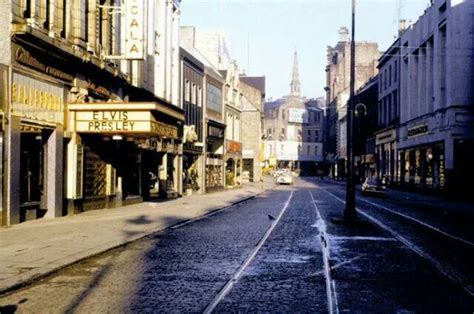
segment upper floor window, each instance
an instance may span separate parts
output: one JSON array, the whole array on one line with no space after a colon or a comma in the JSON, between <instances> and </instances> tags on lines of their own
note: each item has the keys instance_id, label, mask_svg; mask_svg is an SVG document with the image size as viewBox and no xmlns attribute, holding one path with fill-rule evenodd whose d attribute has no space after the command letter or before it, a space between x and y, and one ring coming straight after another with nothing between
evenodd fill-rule
<instances>
[{"instance_id":1,"label":"upper floor window","mask_svg":"<svg viewBox=\"0 0 474 314\"><path fill-rule=\"evenodd\" d=\"M190 81L186 79L185 81L184 92L185 96L184 94L184 100L187 102L191 101L190 100Z\"/></svg>"},{"instance_id":2,"label":"upper floor window","mask_svg":"<svg viewBox=\"0 0 474 314\"><path fill-rule=\"evenodd\" d=\"M394 65L394 82L396 83L398 79L398 62L399 61L395 60Z\"/></svg>"}]
</instances>

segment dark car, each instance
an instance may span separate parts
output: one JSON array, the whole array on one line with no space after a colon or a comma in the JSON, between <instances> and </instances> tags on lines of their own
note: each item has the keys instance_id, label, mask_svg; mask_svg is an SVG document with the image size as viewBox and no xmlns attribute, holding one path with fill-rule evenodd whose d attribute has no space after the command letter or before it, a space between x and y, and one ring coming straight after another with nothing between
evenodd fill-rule
<instances>
[{"instance_id":1,"label":"dark car","mask_svg":"<svg viewBox=\"0 0 474 314\"><path fill-rule=\"evenodd\" d=\"M386 186L383 181L377 178L367 178L366 179L362 185L362 193L365 195L373 195L386 196Z\"/></svg>"}]
</instances>

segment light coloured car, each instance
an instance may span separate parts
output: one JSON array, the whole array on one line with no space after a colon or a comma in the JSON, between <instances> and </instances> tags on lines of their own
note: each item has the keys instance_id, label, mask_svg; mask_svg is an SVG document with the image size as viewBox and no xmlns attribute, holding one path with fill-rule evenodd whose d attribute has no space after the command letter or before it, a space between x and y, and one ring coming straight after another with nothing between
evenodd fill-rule
<instances>
[{"instance_id":1,"label":"light coloured car","mask_svg":"<svg viewBox=\"0 0 474 314\"><path fill-rule=\"evenodd\" d=\"M292 185L294 182L294 177L291 171L287 170L289 171L282 171L275 179L276 183L279 184L287 184Z\"/></svg>"},{"instance_id":2,"label":"light coloured car","mask_svg":"<svg viewBox=\"0 0 474 314\"><path fill-rule=\"evenodd\" d=\"M362 185L362 192L364 195L368 195L372 194L373 195L386 196L386 186L380 179L372 177L370 178L366 178L366 179Z\"/></svg>"}]
</instances>

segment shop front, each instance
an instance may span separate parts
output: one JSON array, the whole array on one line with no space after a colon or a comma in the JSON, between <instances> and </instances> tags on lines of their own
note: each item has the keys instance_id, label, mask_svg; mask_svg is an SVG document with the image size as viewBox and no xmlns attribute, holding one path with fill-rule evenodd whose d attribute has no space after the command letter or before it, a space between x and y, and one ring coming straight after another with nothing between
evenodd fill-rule
<instances>
[{"instance_id":1,"label":"shop front","mask_svg":"<svg viewBox=\"0 0 474 314\"><path fill-rule=\"evenodd\" d=\"M414 122L401 130L402 139L398 144L398 165L397 174L401 186L412 188L431 189L444 190L446 185L446 155L447 147L444 132L433 132L430 127L432 121L429 120L420 122Z\"/></svg>"},{"instance_id":2,"label":"shop front","mask_svg":"<svg viewBox=\"0 0 474 314\"><path fill-rule=\"evenodd\" d=\"M397 138L397 128L390 128L376 133L375 142L376 169L376 173L378 178L385 178L386 182L391 184L398 181L397 172L397 152L396 148Z\"/></svg>"},{"instance_id":3,"label":"shop front","mask_svg":"<svg viewBox=\"0 0 474 314\"><path fill-rule=\"evenodd\" d=\"M242 154L242 144L238 142L230 140L226 140L225 169L225 184L226 188L231 188L238 187L242 185L242 169L243 165Z\"/></svg>"},{"instance_id":4,"label":"shop front","mask_svg":"<svg viewBox=\"0 0 474 314\"><path fill-rule=\"evenodd\" d=\"M183 122L183 112L166 110L166 116L161 104L152 102L146 103L117 103L76 103L68 105L68 113L69 131L71 139L67 147L67 197L69 210L78 211L121 206L146 200L154 196L165 198L177 197L181 191L181 168L182 148L178 121Z\"/></svg>"},{"instance_id":5,"label":"shop front","mask_svg":"<svg viewBox=\"0 0 474 314\"><path fill-rule=\"evenodd\" d=\"M204 183L203 181L204 177L203 168L203 143L197 140L201 137L197 132L194 125L185 125L183 135L183 191L186 195L190 195L194 193L202 194L204 191L203 187Z\"/></svg>"},{"instance_id":6,"label":"shop front","mask_svg":"<svg viewBox=\"0 0 474 314\"><path fill-rule=\"evenodd\" d=\"M209 119L207 122L207 132L206 143L207 147L206 151L205 168L205 186L206 192L213 192L223 190L225 182L224 169L224 140L225 124Z\"/></svg>"}]
</instances>

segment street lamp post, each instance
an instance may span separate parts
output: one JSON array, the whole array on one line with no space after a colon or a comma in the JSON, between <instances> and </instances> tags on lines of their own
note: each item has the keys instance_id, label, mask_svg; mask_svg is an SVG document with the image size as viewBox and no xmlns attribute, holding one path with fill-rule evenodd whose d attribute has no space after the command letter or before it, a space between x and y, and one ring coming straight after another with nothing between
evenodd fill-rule
<instances>
[{"instance_id":1,"label":"street lamp post","mask_svg":"<svg viewBox=\"0 0 474 314\"><path fill-rule=\"evenodd\" d=\"M347 106L346 123L346 132L347 136L346 140L347 162L346 196L345 206L342 218L333 217L332 221L335 223L351 224L357 222L356 201L355 194L354 171L353 133L354 112L355 102L354 98L355 90L355 12L356 0L352 0L351 40L350 53L350 95L349 102Z\"/></svg>"}]
</instances>

